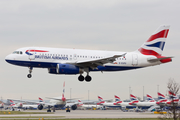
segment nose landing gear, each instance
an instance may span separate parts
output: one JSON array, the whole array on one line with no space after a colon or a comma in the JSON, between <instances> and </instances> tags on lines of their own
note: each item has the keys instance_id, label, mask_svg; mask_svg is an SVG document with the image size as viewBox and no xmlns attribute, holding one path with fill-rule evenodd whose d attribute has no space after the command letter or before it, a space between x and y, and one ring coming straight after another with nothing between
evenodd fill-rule
<instances>
[{"instance_id":1,"label":"nose landing gear","mask_svg":"<svg viewBox=\"0 0 180 120\"><path fill-rule=\"evenodd\" d=\"M30 78L33 76L31 75L33 67L29 67L29 75L28 73L27 77Z\"/></svg>"}]
</instances>

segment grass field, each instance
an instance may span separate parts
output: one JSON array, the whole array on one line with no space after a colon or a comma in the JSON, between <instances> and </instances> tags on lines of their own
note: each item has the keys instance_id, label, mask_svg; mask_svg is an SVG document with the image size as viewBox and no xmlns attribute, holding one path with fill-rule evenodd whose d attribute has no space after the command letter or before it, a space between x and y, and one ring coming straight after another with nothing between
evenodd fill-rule
<instances>
[{"instance_id":1,"label":"grass field","mask_svg":"<svg viewBox=\"0 0 180 120\"><path fill-rule=\"evenodd\" d=\"M18 114L54 114L53 112L49 112L51 113L47 112L49 113L45 112L28 112L14 111L0 111L0 115L5 115Z\"/></svg>"},{"instance_id":2,"label":"grass field","mask_svg":"<svg viewBox=\"0 0 180 120\"><path fill-rule=\"evenodd\" d=\"M70 119L68 118L68 120L159 120L161 119L155 118L86 118L74 119ZM49 117L44 117L40 116L42 117L37 118L39 117L30 117L32 118L27 117L23 119L24 118L20 117L21 119L20 120L42 120L43 117L43 120L67 120L67 119L66 119L55 117L47 118ZM19 120L19 117L18 118L14 117L6 117L5 119L4 117L4 120L8 120L8 118L11 118L9 120ZM3 120L3 118L0 117L1 120Z\"/></svg>"}]
</instances>

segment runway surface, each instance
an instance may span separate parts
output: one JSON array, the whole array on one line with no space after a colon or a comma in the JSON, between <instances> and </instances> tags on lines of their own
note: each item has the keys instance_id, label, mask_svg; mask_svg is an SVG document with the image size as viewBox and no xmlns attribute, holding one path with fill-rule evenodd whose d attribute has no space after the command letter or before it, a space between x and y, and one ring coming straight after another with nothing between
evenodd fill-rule
<instances>
[{"instance_id":1,"label":"runway surface","mask_svg":"<svg viewBox=\"0 0 180 120\"><path fill-rule=\"evenodd\" d=\"M69 113L70 112L65 112L65 110L58 110L53 114L24 114L12 115L14 114L10 115L0 115L0 117L5 116L62 116L62 118L156 118L161 115L151 113L149 112L123 112L120 110L78 110L72 111ZM32 111L26 111L29 112L36 112L33 110L34 111L30 110ZM39 112L38 110L35 111Z\"/></svg>"}]
</instances>

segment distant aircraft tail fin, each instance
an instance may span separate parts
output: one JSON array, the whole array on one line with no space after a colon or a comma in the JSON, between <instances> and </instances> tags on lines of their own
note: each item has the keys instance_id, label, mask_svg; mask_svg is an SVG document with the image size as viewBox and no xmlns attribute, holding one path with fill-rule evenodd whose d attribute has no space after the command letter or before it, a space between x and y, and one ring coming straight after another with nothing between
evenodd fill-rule
<instances>
[{"instance_id":1,"label":"distant aircraft tail fin","mask_svg":"<svg viewBox=\"0 0 180 120\"><path fill-rule=\"evenodd\" d=\"M115 99L115 102L122 101L119 99L121 98L116 95L114 95Z\"/></svg>"},{"instance_id":2,"label":"distant aircraft tail fin","mask_svg":"<svg viewBox=\"0 0 180 120\"><path fill-rule=\"evenodd\" d=\"M44 102L44 101L40 96L39 98L39 102Z\"/></svg>"},{"instance_id":3,"label":"distant aircraft tail fin","mask_svg":"<svg viewBox=\"0 0 180 120\"><path fill-rule=\"evenodd\" d=\"M64 98L65 88L65 80L63 84L63 88L62 101L64 101L65 103L66 99L65 96Z\"/></svg>"},{"instance_id":4,"label":"distant aircraft tail fin","mask_svg":"<svg viewBox=\"0 0 180 120\"><path fill-rule=\"evenodd\" d=\"M98 100L101 101L103 101L103 98L99 96L98 95Z\"/></svg>"},{"instance_id":5,"label":"distant aircraft tail fin","mask_svg":"<svg viewBox=\"0 0 180 120\"><path fill-rule=\"evenodd\" d=\"M159 92L158 93L158 100L166 99L164 95Z\"/></svg>"},{"instance_id":6,"label":"distant aircraft tail fin","mask_svg":"<svg viewBox=\"0 0 180 120\"><path fill-rule=\"evenodd\" d=\"M172 104L172 102L173 102L177 103L179 100L176 94L175 94L171 91L169 91L169 96Z\"/></svg>"},{"instance_id":7,"label":"distant aircraft tail fin","mask_svg":"<svg viewBox=\"0 0 180 120\"><path fill-rule=\"evenodd\" d=\"M147 95L147 101L150 102L155 102L154 98L152 98L152 96L148 94Z\"/></svg>"},{"instance_id":8,"label":"distant aircraft tail fin","mask_svg":"<svg viewBox=\"0 0 180 120\"><path fill-rule=\"evenodd\" d=\"M168 25L162 25L164 26L160 26L150 37L138 50L141 54L147 55L160 56L161 56L165 45L166 40L169 30L170 26Z\"/></svg>"},{"instance_id":9,"label":"distant aircraft tail fin","mask_svg":"<svg viewBox=\"0 0 180 120\"><path fill-rule=\"evenodd\" d=\"M136 96L135 96L132 94L130 94L130 96L131 102L135 103L139 102L139 101Z\"/></svg>"}]
</instances>

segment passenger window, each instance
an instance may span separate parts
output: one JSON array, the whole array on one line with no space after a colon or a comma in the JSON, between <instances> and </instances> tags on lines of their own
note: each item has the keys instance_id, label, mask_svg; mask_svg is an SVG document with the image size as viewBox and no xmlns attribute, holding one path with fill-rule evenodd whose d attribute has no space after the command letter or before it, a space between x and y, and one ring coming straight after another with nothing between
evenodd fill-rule
<instances>
[{"instance_id":1,"label":"passenger window","mask_svg":"<svg viewBox=\"0 0 180 120\"><path fill-rule=\"evenodd\" d=\"M22 54L22 51L20 51L20 54Z\"/></svg>"}]
</instances>

